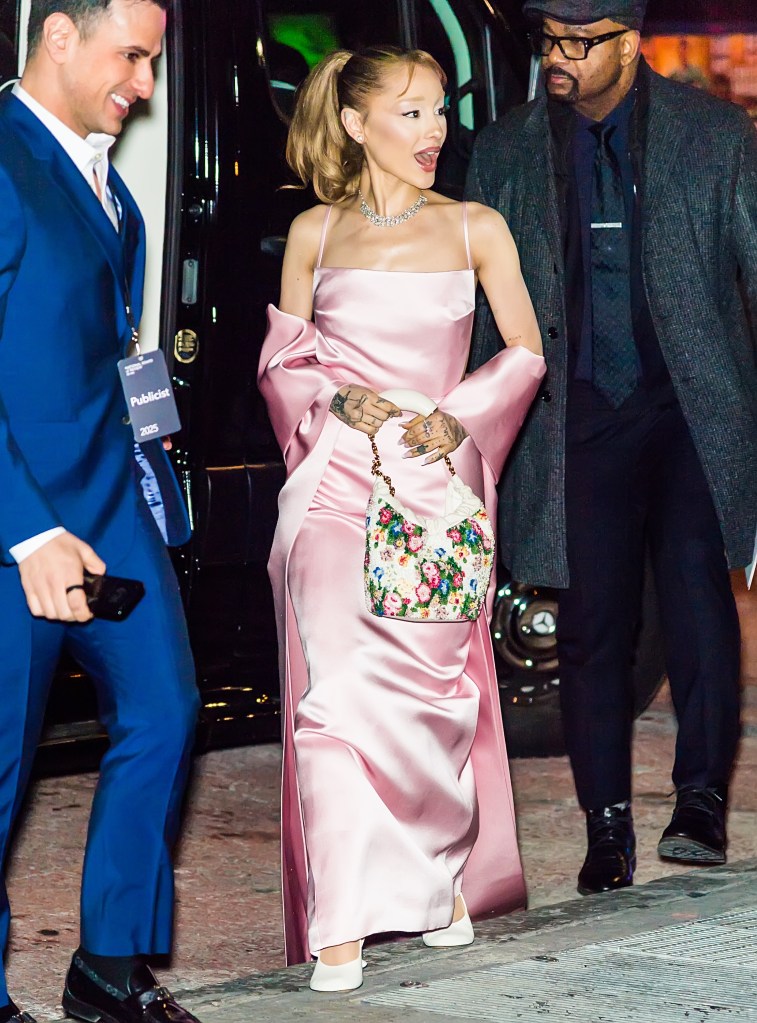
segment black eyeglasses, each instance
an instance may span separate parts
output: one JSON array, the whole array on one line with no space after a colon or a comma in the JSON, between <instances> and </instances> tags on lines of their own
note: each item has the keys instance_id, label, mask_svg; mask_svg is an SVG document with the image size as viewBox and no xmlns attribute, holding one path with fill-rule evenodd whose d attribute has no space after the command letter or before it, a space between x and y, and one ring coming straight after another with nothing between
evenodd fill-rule
<instances>
[{"instance_id":1,"label":"black eyeglasses","mask_svg":"<svg viewBox=\"0 0 757 1023\"><path fill-rule=\"evenodd\" d=\"M573 36L559 37L540 31L529 33L529 37L533 53L542 57L548 57L556 44L559 48L565 59L578 61L587 59L590 50L597 45L617 37L628 31L627 28L593 37L577 37Z\"/></svg>"}]
</instances>

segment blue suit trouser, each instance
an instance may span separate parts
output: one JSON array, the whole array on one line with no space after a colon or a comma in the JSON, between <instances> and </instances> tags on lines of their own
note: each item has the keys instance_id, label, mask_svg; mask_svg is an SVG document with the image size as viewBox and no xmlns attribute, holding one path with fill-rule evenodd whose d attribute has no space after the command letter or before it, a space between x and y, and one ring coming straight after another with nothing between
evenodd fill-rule
<instances>
[{"instance_id":1,"label":"blue suit trouser","mask_svg":"<svg viewBox=\"0 0 757 1023\"><path fill-rule=\"evenodd\" d=\"M182 798L188 773L199 701L185 620L176 577L162 540L146 506L141 506L131 550L120 562L108 565L108 574L141 579L147 594L126 622L94 621L82 626L38 620L30 616L16 567L0 567L0 604L3 625L0 635L0 836L4 859L9 836L24 795L41 730L49 688L61 652L66 648L95 681L100 718L108 731L110 746L103 759L90 817L81 891L81 944L93 954L116 956L166 953L170 950L173 914L173 874L170 853L178 832ZM11 912L4 883L0 882L0 943L5 950ZM0 1006L8 1002L4 978L0 973Z\"/></svg>"}]
</instances>

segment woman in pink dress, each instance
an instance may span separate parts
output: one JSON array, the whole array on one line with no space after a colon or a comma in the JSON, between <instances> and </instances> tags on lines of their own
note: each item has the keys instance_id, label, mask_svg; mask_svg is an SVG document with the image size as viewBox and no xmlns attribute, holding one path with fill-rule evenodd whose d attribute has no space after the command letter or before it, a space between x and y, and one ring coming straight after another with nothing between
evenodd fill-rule
<instances>
[{"instance_id":1,"label":"woman in pink dress","mask_svg":"<svg viewBox=\"0 0 757 1023\"><path fill-rule=\"evenodd\" d=\"M355 54L340 50L315 67L301 90L289 138L288 161L324 202L295 219L288 238L279 308L271 307L258 380L288 467L270 565L280 638L284 725L282 844L285 931L288 963L317 959L310 986L315 990L350 990L362 983L362 940L382 932L416 932L431 946L466 944L474 940L470 918L520 908L524 893L489 626L494 586L489 587L486 610L475 622L410 622L368 613L363 592L365 513L372 486L370 437L376 436L384 467L402 500L424 516L442 513L449 474L442 456L454 452L454 468L484 502L494 522L497 478L545 371L540 335L509 230L499 213L477 204L458 203L430 190L446 133L443 72L434 59L422 51L373 50ZM506 346L489 364L466 377L477 280L484 288ZM419 391L438 404L427 417L400 409L380 393L399 387Z\"/></svg>"}]
</instances>

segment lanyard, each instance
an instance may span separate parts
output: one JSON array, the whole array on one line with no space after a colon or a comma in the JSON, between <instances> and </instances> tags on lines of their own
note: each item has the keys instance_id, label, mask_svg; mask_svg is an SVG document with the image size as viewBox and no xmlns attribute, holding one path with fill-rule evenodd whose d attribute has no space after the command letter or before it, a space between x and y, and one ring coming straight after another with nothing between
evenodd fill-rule
<instances>
[{"instance_id":1,"label":"lanyard","mask_svg":"<svg viewBox=\"0 0 757 1023\"><path fill-rule=\"evenodd\" d=\"M131 335L130 341L127 347L127 357L141 354L140 339L140 333L133 316L133 309L129 284L125 267L124 266L123 287L123 291L122 296L124 300L124 305L127 322L130 329ZM106 184L115 207L120 226L121 224L123 213L121 205L115 194Z\"/></svg>"},{"instance_id":2,"label":"lanyard","mask_svg":"<svg viewBox=\"0 0 757 1023\"><path fill-rule=\"evenodd\" d=\"M133 316L131 298L129 286L126 274L124 274L124 280L123 284L124 288L125 310L128 325L131 332L131 338L127 350L127 357L141 354L140 341L140 333Z\"/></svg>"}]
</instances>

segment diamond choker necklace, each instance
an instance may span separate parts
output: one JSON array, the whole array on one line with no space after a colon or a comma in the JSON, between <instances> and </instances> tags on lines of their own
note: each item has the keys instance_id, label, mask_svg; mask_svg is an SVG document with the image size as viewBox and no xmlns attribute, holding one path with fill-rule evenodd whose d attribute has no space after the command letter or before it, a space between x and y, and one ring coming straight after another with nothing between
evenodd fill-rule
<instances>
[{"instance_id":1,"label":"diamond choker necklace","mask_svg":"<svg viewBox=\"0 0 757 1023\"><path fill-rule=\"evenodd\" d=\"M358 189L358 195L360 199L360 213L372 224L377 227L393 227L403 223L415 216L428 202L427 198L421 193L416 201L404 211L396 215L390 216L383 216L376 213L367 203L361 191Z\"/></svg>"}]
</instances>

